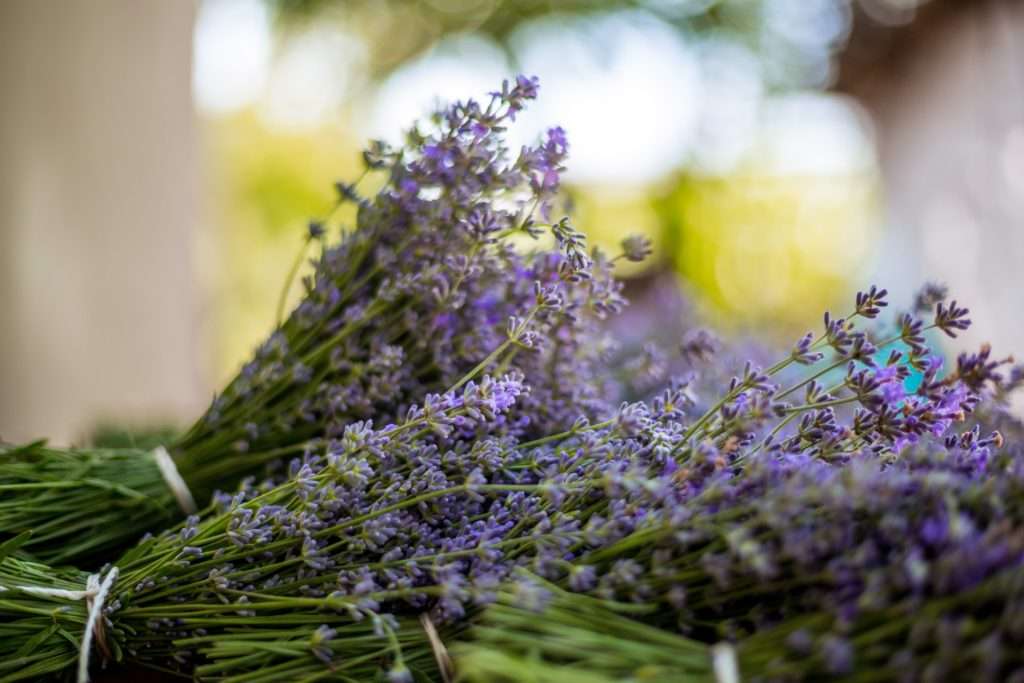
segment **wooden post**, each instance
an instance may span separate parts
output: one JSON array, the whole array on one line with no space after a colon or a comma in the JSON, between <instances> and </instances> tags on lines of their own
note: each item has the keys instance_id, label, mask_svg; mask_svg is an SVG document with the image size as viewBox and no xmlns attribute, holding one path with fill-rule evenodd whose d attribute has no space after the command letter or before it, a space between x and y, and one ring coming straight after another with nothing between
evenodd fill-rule
<instances>
[{"instance_id":1,"label":"wooden post","mask_svg":"<svg viewBox=\"0 0 1024 683\"><path fill-rule=\"evenodd\" d=\"M103 418L132 422L193 417L208 398L199 368L198 309L191 250L198 217L197 132L191 97L191 55L195 4L188 0L6 0L0 3L0 437L9 441L47 436L60 443L78 439Z\"/></svg>"}]
</instances>

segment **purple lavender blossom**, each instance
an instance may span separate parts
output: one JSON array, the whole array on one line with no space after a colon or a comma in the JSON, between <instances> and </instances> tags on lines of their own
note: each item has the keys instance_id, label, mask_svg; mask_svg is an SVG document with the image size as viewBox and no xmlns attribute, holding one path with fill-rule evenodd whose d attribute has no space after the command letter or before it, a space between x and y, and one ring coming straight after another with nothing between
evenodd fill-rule
<instances>
[{"instance_id":1,"label":"purple lavender blossom","mask_svg":"<svg viewBox=\"0 0 1024 683\"><path fill-rule=\"evenodd\" d=\"M947 305L941 302L936 304L934 325L952 339L956 337L956 331L967 329L970 325L970 320L966 317L969 313L968 309L964 308L958 307L956 300Z\"/></svg>"},{"instance_id":2,"label":"purple lavender blossom","mask_svg":"<svg viewBox=\"0 0 1024 683\"><path fill-rule=\"evenodd\" d=\"M379 425L393 421L428 394L450 388L482 361L510 342L521 349L503 367L520 371L532 389L503 424L510 433L539 436L567 428L582 413L595 418L609 413L611 389L600 360L609 344L602 340L601 321L623 305L610 260L590 254L583 236L565 219L545 223L569 147L563 129L552 127L538 144L511 155L504 142L504 129L537 93L538 79L520 76L493 93L486 105L467 99L435 114L433 127L414 127L402 149L374 142L364 155L369 173L387 173L387 182L374 198L363 197L354 185L339 183L339 201L357 205L356 228L344 230L342 242L326 247L307 283L305 298L219 397L203 419L173 448L179 468L199 497L261 471L273 453L301 450L311 440L336 438L353 422L372 419ZM546 230L555 236L559 249L522 254L506 238L518 233L536 236ZM239 454L228 464L217 459L226 442ZM309 235L317 238L329 228L324 221L312 221ZM234 420L254 410L263 411L263 419ZM515 321L506 333L502 324Z\"/></svg>"}]
</instances>

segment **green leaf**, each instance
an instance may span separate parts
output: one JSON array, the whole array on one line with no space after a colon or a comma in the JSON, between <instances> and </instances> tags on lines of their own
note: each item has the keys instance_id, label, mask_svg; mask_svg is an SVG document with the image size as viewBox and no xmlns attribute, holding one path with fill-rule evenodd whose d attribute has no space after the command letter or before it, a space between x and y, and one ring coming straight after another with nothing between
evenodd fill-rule
<instances>
[{"instance_id":1,"label":"green leaf","mask_svg":"<svg viewBox=\"0 0 1024 683\"><path fill-rule=\"evenodd\" d=\"M22 445L10 447L0 446L0 457L15 459L20 456L31 453L36 450L42 449L47 442L45 438Z\"/></svg>"},{"instance_id":2,"label":"green leaf","mask_svg":"<svg viewBox=\"0 0 1024 683\"><path fill-rule=\"evenodd\" d=\"M27 656L34 651L37 647L43 643L52 635L57 632L59 626L53 623L49 628L42 630L34 636L28 639L15 654L15 657L22 657Z\"/></svg>"},{"instance_id":3,"label":"green leaf","mask_svg":"<svg viewBox=\"0 0 1024 683\"><path fill-rule=\"evenodd\" d=\"M1 561L15 552L32 536L32 530L26 530L14 537L0 544L0 561Z\"/></svg>"}]
</instances>

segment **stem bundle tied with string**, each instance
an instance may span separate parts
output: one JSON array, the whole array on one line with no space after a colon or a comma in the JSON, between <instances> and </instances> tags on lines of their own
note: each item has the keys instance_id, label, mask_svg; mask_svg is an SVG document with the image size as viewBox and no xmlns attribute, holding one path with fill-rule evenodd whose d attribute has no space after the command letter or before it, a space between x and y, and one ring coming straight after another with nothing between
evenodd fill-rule
<instances>
[{"instance_id":1,"label":"stem bundle tied with string","mask_svg":"<svg viewBox=\"0 0 1024 683\"><path fill-rule=\"evenodd\" d=\"M410 131L402 148L375 141L363 155L369 174L383 178L383 188L372 198L361 197L356 186L339 184L339 202L355 205L355 226L342 229L340 242L324 247L305 283L305 296L193 426L167 447L170 461L156 453L99 449L61 450L42 446L5 447L0 456L0 539L31 529L36 532L23 549L46 561L88 563L130 545L146 531L163 528L191 513L189 498L204 508L215 490L232 490L243 478L281 471L281 464L320 442L338 437L348 425L364 419L387 425L431 392L445 391L478 364L500 374L517 369L533 389L506 424L510 433L541 435L567 428L578 415L607 412L600 360L606 345L596 323L623 303L608 260L591 259L580 236L564 221L548 221L568 145L560 128L551 129L539 144L511 155L504 144L505 127L537 92L537 79L520 77L491 94L486 107L471 100L454 104ZM538 237L549 231L557 246L524 254L512 247L519 236ZM309 241L323 241L334 227L327 219L310 223ZM522 331L512 344L503 327L509 325ZM550 303L530 313L535 299Z\"/></svg>"},{"instance_id":2,"label":"stem bundle tied with string","mask_svg":"<svg viewBox=\"0 0 1024 683\"><path fill-rule=\"evenodd\" d=\"M473 372L452 392L430 395L396 422L376 430L361 422L293 464L292 474L283 483L250 486L222 504L224 510L149 539L95 575L52 569L11 555L27 534L7 542L0 572L0 681L15 681L79 669L79 681L87 680L90 662L127 661L213 680L237 681L316 680L412 680L412 674L438 680L433 644L458 633L467 610L508 572L497 548L529 547L549 537L558 544L558 530L538 535L534 523L544 518L547 505L541 467L511 452L506 419L528 391L517 372L496 379ZM423 627L427 610L436 618L444 636ZM517 342L529 331L515 326L508 337Z\"/></svg>"}]
</instances>

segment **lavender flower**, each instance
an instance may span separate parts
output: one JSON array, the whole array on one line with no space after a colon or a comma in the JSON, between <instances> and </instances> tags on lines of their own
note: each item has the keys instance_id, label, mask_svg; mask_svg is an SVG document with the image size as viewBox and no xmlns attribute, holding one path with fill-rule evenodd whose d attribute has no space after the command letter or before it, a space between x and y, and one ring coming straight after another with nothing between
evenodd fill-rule
<instances>
[{"instance_id":1,"label":"lavender flower","mask_svg":"<svg viewBox=\"0 0 1024 683\"><path fill-rule=\"evenodd\" d=\"M623 257L632 262L641 262L651 255L653 251L649 238L635 234L624 239L621 244Z\"/></svg>"},{"instance_id":2,"label":"lavender flower","mask_svg":"<svg viewBox=\"0 0 1024 683\"><path fill-rule=\"evenodd\" d=\"M880 312L881 308L885 307L889 304L884 300L888 293L886 289L880 289L873 285L865 292L858 292L856 296L856 306L855 310L858 315L867 319L874 319Z\"/></svg>"},{"instance_id":3,"label":"lavender flower","mask_svg":"<svg viewBox=\"0 0 1024 683\"><path fill-rule=\"evenodd\" d=\"M968 328L970 324L970 320L966 317L969 313L968 309L959 307L954 299L948 306L940 302L936 304L934 324L939 329L952 338L956 338L956 330L964 330Z\"/></svg>"},{"instance_id":4,"label":"lavender flower","mask_svg":"<svg viewBox=\"0 0 1024 683\"><path fill-rule=\"evenodd\" d=\"M948 290L946 286L938 283L926 283L917 293L914 300L913 311L918 314L922 314L933 310L936 305L947 298L948 294Z\"/></svg>"}]
</instances>

